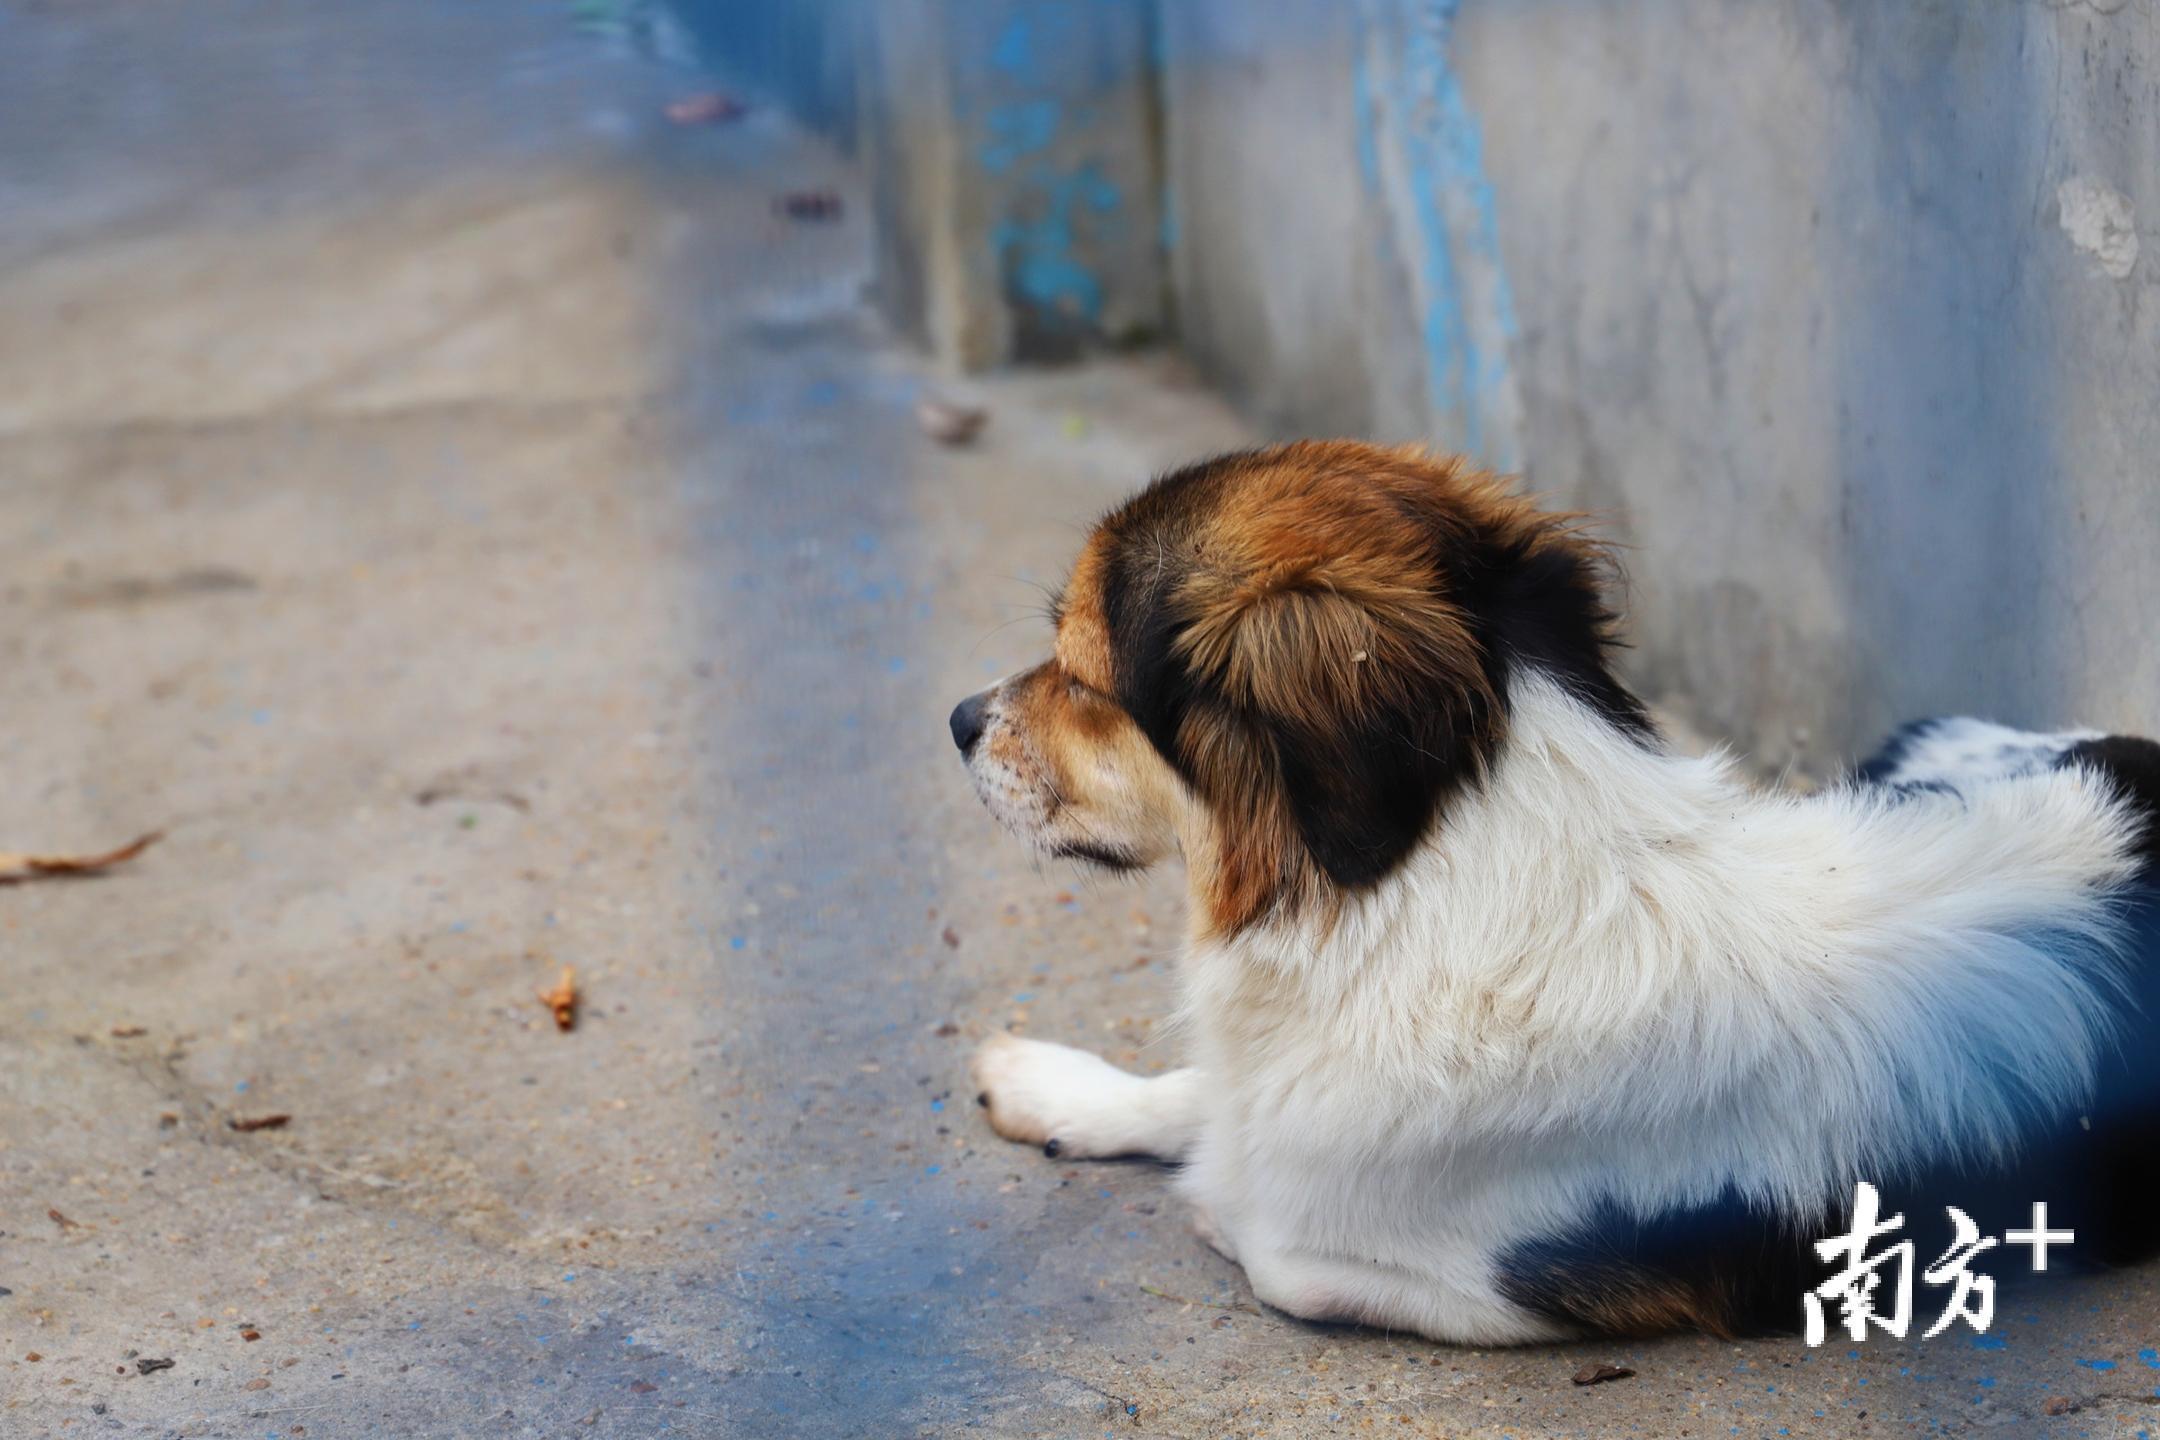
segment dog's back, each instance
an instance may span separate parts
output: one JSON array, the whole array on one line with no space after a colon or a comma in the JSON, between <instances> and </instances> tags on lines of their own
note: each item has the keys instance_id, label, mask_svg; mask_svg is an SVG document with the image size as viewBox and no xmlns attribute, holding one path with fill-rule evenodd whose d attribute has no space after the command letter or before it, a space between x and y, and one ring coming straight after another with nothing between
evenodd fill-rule
<instances>
[{"instance_id":1,"label":"dog's back","mask_svg":"<svg viewBox=\"0 0 2160 1440\"><path fill-rule=\"evenodd\" d=\"M1925 721L1905 727L1855 773L1864 782L1957 791L2034 771L2078 769L2128 800L2146 822L2138 844L2143 866L2136 885L2123 894L2122 1019L2114 1043L2102 1056L2089 1108L2074 1116L2034 1117L2029 1149L1983 1175L1925 1177L1950 1200L1969 1194L1968 1211L1988 1229L1978 1207L1997 1206L2009 1223L2024 1224L2033 1200L2043 1198L2079 1236L2072 1253L2085 1262L2119 1263L2160 1252L2160 1225L2154 1224L2154 1196L2160 1193L2160 744L2148 738L2085 731L2051 734L2021 732L1962 717ZM1914 1186L1916 1206L1930 1201Z\"/></svg>"},{"instance_id":2,"label":"dog's back","mask_svg":"<svg viewBox=\"0 0 2160 1440\"><path fill-rule=\"evenodd\" d=\"M1959 1240L1948 1207L1964 1212L1979 1235L1998 1238L2033 1227L2036 1203L2046 1204L2046 1229L2073 1233L2076 1240L2050 1254L2045 1273L2057 1277L2160 1254L2153 1196L2160 1193L2160 742L2097 732L2031 733L1962 717L1921 721L1904 727L1854 772L1850 783L1908 793L1973 796L1990 784L2074 768L2127 800L2145 821L2138 845L2143 869L2117 896L2120 986L2107 997L2117 1020L2099 1058L2090 1092L2080 1102L2022 1116L2015 1142L1984 1158L1967 1157L1877 1177L1881 1217L1903 1216L1904 1226L1878 1246L1910 1238L1918 1266L1932 1265ZM1820 1259L1815 1243L1851 1229L1854 1196L1825 1197L1829 1220L1806 1223L1729 1191L1710 1204L1646 1217L1608 1208L1579 1232L1518 1248L1502 1260L1503 1287L1515 1302L1562 1322L1593 1329L1628 1329L1626 1300L1666 1296L1695 1318L1718 1317L1734 1333L1800 1328L1804 1297L1839 1268ZM2012 1286L2037 1277L2028 1248L2005 1242L1978 1254L1969 1267ZM1659 1305L1649 1304L1644 1317L1655 1322Z\"/></svg>"}]
</instances>

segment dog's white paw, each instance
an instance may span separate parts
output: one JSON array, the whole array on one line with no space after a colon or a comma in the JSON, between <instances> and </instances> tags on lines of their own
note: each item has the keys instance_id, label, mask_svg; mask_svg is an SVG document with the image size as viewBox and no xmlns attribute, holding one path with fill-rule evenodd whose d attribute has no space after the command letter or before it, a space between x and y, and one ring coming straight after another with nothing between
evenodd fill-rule
<instances>
[{"instance_id":1,"label":"dog's white paw","mask_svg":"<svg viewBox=\"0 0 2160 1440\"><path fill-rule=\"evenodd\" d=\"M1057 1044L1000 1033L987 1040L974 1056L970 1072L993 1129L1006 1139L1042 1146L1046 1154L1060 1158L1088 1158L1129 1152L1124 1137L1112 1134L1116 1113L1131 1102L1132 1091L1148 1083L1117 1069L1095 1055Z\"/></svg>"}]
</instances>

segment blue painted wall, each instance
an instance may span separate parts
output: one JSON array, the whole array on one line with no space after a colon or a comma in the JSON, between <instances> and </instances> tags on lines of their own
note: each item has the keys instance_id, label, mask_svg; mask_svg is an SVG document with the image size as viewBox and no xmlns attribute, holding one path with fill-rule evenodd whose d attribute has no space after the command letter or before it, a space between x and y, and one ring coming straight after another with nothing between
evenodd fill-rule
<instances>
[{"instance_id":1,"label":"blue painted wall","mask_svg":"<svg viewBox=\"0 0 2160 1440\"><path fill-rule=\"evenodd\" d=\"M1155 85L1149 66L1150 7L1142 0L1002 0L962 7L953 40L955 117L991 215L987 237L1000 293L1016 317L1017 348L1022 354L1071 353L1090 340L1109 338L1105 325L1122 313L1124 329L1158 325L1161 281L1149 254L1158 241L1154 219L1159 182L1141 121Z\"/></svg>"},{"instance_id":2,"label":"blue painted wall","mask_svg":"<svg viewBox=\"0 0 2160 1440\"><path fill-rule=\"evenodd\" d=\"M1166 0L1162 11L1164 127L1170 210L1180 221L1172 261L1175 323L1184 342L1267 421L1288 431L1324 428L1433 440L1512 470L1523 458L1521 397L1513 360L1518 324L1500 237L1500 200L1487 170L1482 125L1459 76L1458 6L1451 0L1287 0L1263 9L1204 0Z\"/></svg>"},{"instance_id":3,"label":"blue painted wall","mask_svg":"<svg viewBox=\"0 0 2160 1440\"><path fill-rule=\"evenodd\" d=\"M776 97L807 122L854 149L869 173L879 234L879 292L898 324L962 367L1074 356L1089 348L1159 335L1165 324L1152 0L675 0L701 51L715 66Z\"/></svg>"},{"instance_id":4,"label":"blue painted wall","mask_svg":"<svg viewBox=\"0 0 2160 1440\"><path fill-rule=\"evenodd\" d=\"M1355 146L1370 202L1391 221L1382 227L1384 242L1398 247L1417 310L1424 384L1433 430L1454 447L1479 456L1495 468L1515 470L1521 463L1520 407L1510 360L1517 327L1499 242L1496 192L1486 172L1481 124L1467 102L1456 68L1458 0L1365 0L1352 8L1358 33L1350 83L1357 100Z\"/></svg>"}]
</instances>

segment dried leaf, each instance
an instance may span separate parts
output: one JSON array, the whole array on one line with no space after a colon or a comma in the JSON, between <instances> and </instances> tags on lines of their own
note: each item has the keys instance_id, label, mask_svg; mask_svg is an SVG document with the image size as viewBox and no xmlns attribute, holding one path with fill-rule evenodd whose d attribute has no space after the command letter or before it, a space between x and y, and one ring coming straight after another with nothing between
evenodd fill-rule
<instances>
[{"instance_id":1,"label":"dried leaf","mask_svg":"<svg viewBox=\"0 0 2160 1440\"><path fill-rule=\"evenodd\" d=\"M547 992L536 992L540 1002L549 1008L559 1030L566 1032L574 1029L579 994L575 981L574 967L565 965L555 989Z\"/></svg>"},{"instance_id":2,"label":"dried leaf","mask_svg":"<svg viewBox=\"0 0 2160 1440\"><path fill-rule=\"evenodd\" d=\"M131 1038L138 1038L148 1033L146 1027L136 1024L124 1023L112 1026L109 1033L114 1038L126 1039Z\"/></svg>"},{"instance_id":3,"label":"dried leaf","mask_svg":"<svg viewBox=\"0 0 2160 1440\"><path fill-rule=\"evenodd\" d=\"M1587 1363L1577 1370L1572 1377L1573 1383L1579 1386L1593 1385L1633 1377L1636 1373L1633 1369L1605 1363Z\"/></svg>"},{"instance_id":4,"label":"dried leaf","mask_svg":"<svg viewBox=\"0 0 2160 1440\"><path fill-rule=\"evenodd\" d=\"M247 1133L269 1129L280 1129L289 1124L292 1118L289 1113L274 1113L250 1118L233 1117L228 1120L228 1127L236 1132Z\"/></svg>"},{"instance_id":5,"label":"dried leaf","mask_svg":"<svg viewBox=\"0 0 2160 1440\"><path fill-rule=\"evenodd\" d=\"M47 856L0 852L0 882L12 882L53 876L94 873L131 859L162 838L163 832L153 831L140 837L126 845L106 853L88 856Z\"/></svg>"},{"instance_id":6,"label":"dried leaf","mask_svg":"<svg viewBox=\"0 0 2160 1440\"><path fill-rule=\"evenodd\" d=\"M68 1232L83 1228L82 1224L69 1218L55 1208L49 1207L47 1212L48 1218L58 1225L63 1232Z\"/></svg>"}]
</instances>

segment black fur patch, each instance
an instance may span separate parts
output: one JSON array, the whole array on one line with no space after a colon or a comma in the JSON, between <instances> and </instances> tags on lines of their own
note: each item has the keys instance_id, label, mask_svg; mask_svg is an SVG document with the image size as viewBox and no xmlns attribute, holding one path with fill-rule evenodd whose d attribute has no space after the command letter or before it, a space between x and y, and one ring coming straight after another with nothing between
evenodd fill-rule
<instances>
[{"instance_id":1,"label":"black fur patch","mask_svg":"<svg viewBox=\"0 0 2160 1440\"><path fill-rule=\"evenodd\" d=\"M1319 732L1288 723L1268 723L1264 731L1279 761L1285 798L1299 834L1313 860L1335 885L1356 888L1384 879L1420 840L1447 796L1479 778L1473 737L1483 728L1486 704L1474 694L1429 693L1420 704L1369 713L1353 729Z\"/></svg>"},{"instance_id":2,"label":"black fur patch","mask_svg":"<svg viewBox=\"0 0 2160 1440\"><path fill-rule=\"evenodd\" d=\"M1906 723L1894 731L1874 753L1856 767L1851 777L1854 781L1870 784L1885 784L1902 766L1915 746L1941 722L1931 717Z\"/></svg>"},{"instance_id":3,"label":"black fur patch","mask_svg":"<svg viewBox=\"0 0 2160 1440\"><path fill-rule=\"evenodd\" d=\"M2075 743L2058 763L2059 767L2077 764L2103 773L2146 819L2139 849L2143 871L2148 878L2160 878L2160 743L2141 737L2113 735Z\"/></svg>"},{"instance_id":4,"label":"black fur patch","mask_svg":"<svg viewBox=\"0 0 2160 1440\"><path fill-rule=\"evenodd\" d=\"M1468 536L1444 556L1446 571L1459 587L1454 597L1468 612L1488 655L1495 690L1505 701L1510 663L1539 671L1556 680L1616 728L1641 740L1655 740L1655 728L1640 700L1618 678L1609 661L1618 617L1604 596L1605 578L1579 554L1559 549L1534 550L1494 544L1489 537Z\"/></svg>"},{"instance_id":5,"label":"black fur patch","mask_svg":"<svg viewBox=\"0 0 2160 1440\"><path fill-rule=\"evenodd\" d=\"M1500 1292L1512 1303L1570 1329L1590 1333L1650 1334L1677 1328L1696 1328L1724 1337L1795 1330L1802 1324L1802 1296L1829 1273L1812 1252L1813 1229L1729 1192L1707 1205L1638 1218L1609 1203L1574 1232L1517 1246L1505 1253L1497 1266Z\"/></svg>"}]
</instances>

